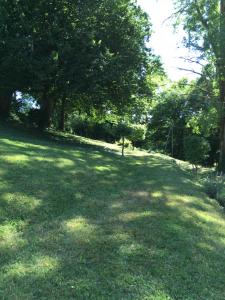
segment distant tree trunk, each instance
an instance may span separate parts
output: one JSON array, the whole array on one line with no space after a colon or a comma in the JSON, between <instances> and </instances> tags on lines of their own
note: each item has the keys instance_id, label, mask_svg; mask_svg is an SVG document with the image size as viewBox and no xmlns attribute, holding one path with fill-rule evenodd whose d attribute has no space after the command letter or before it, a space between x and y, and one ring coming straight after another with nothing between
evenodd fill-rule
<instances>
[{"instance_id":1,"label":"distant tree trunk","mask_svg":"<svg viewBox=\"0 0 225 300\"><path fill-rule=\"evenodd\" d=\"M65 97L62 97L61 102L60 114L59 129L63 131L65 130L65 107L66 101Z\"/></svg>"},{"instance_id":2,"label":"distant tree trunk","mask_svg":"<svg viewBox=\"0 0 225 300\"><path fill-rule=\"evenodd\" d=\"M123 135L122 140L122 157L124 157L125 141L125 137Z\"/></svg>"},{"instance_id":3,"label":"distant tree trunk","mask_svg":"<svg viewBox=\"0 0 225 300\"><path fill-rule=\"evenodd\" d=\"M221 80L220 85L220 124L219 123L220 131L220 153L219 158L218 171L224 173L225 173L225 80Z\"/></svg>"},{"instance_id":4,"label":"distant tree trunk","mask_svg":"<svg viewBox=\"0 0 225 300\"><path fill-rule=\"evenodd\" d=\"M9 117L12 101L12 91L0 91L0 119L3 120L7 119Z\"/></svg>"},{"instance_id":5,"label":"distant tree trunk","mask_svg":"<svg viewBox=\"0 0 225 300\"><path fill-rule=\"evenodd\" d=\"M51 123L51 118L53 110L53 99L50 97L49 96L47 92L44 92L41 101L40 115L39 120L39 129L43 130L44 129L49 127Z\"/></svg>"},{"instance_id":6,"label":"distant tree trunk","mask_svg":"<svg viewBox=\"0 0 225 300\"><path fill-rule=\"evenodd\" d=\"M217 60L217 65L219 77L219 100L220 104L219 108L220 120L219 129L220 127L220 153L218 167L218 171L224 173L225 173L225 49L224 51L225 45L225 0L220 0L220 31L219 50Z\"/></svg>"}]
</instances>

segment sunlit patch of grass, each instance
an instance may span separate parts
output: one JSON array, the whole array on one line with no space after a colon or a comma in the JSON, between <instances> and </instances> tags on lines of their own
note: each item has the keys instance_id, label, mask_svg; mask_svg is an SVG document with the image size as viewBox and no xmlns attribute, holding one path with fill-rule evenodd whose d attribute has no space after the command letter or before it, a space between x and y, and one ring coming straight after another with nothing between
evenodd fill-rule
<instances>
[{"instance_id":1,"label":"sunlit patch of grass","mask_svg":"<svg viewBox=\"0 0 225 300\"><path fill-rule=\"evenodd\" d=\"M35 159L35 161L40 162L52 163L56 163L54 159L55 158L50 158L46 157L36 156Z\"/></svg>"},{"instance_id":2,"label":"sunlit patch of grass","mask_svg":"<svg viewBox=\"0 0 225 300\"><path fill-rule=\"evenodd\" d=\"M12 145L10 146L15 146L19 149L18 150L22 149L26 150L30 150L31 147L33 149L48 150L48 147L46 146L41 145L37 145L35 144L35 140L33 141L34 143L30 143L26 141L25 142L19 141L13 141L9 139L3 139L5 138L1 139L1 142L9 146Z\"/></svg>"},{"instance_id":3,"label":"sunlit patch of grass","mask_svg":"<svg viewBox=\"0 0 225 300\"><path fill-rule=\"evenodd\" d=\"M56 166L60 168L62 168L74 166L74 161L69 159L61 158L59 158L55 163Z\"/></svg>"},{"instance_id":4,"label":"sunlit patch of grass","mask_svg":"<svg viewBox=\"0 0 225 300\"><path fill-rule=\"evenodd\" d=\"M160 191L155 191L151 193L151 197L155 199L158 199L163 198L163 193Z\"/></svg>"},{"instance_id":5,"label":"sunlit patch of grass","mask_svg":"<svg viewBox=\"0 0 225 300\"><path fill-rule=\"evenodd\" d=\"M5 275L3 276L8 277L18 277L20 278L24 276L30 276L28 275L36 276L41 277L39 276L44 276L48 273L55 270L58 266L58 260L55 258L47 256L33 256L30 262L17 262L13 264L7 265L8 266L4 269Z\"/></svg>"},{"instance_id":6,"label":"sunlit patch of grass","mask_svg":"<svg viewBox=\"0 0 225 300\"><path fill-rule=\"evenodd\" d=\"M77 217L79 218L74 218L64 222L63 227L68 234L69 232L71 236L72 235L74 239L83 240L89 240L94 237L95 233L97 228L96 225L89 224L87 220L81 217Z\"/></svg>"},{"instance_id":7,"label":"sunlit patch of grass","mask_svg":"<svg viewBox=\"0 0 225 300\"><path fill-rule=\"evenodd\" d=\"M197 211L195 212L194 213L195 217L200 220L208 224L211 223L212 225L216 225L224 227L225 225L225 218L223 219L220 218L218 214L214 213L210 213L207 211ZM224 233L224 239L225 237L225 231Z\"/></svg>"},{"instance_id":8,"label":"sunlit patch of grass","mask_svg":"<svg viewBox=\"0 0 225 300\"><path fill-rule=\"evenodd\" d=\"M111 206L112 209L116 209L121 208L123 207L123 203L121 202L114 202Z\"/></svg>"},{"instance_id":9,"label":"sunlit patch of grass","mask_svg":"<svg viewBox=\"0 0 225 300\"><path fill-rule=\"evenodd\" d=\"M37 208L41 205L42 201L41 200L36 198L37 197L28 196L23 193L19 193L17 192L15 193L6 193L2 194L1 199L9 206L16 206L17 209L21 210L21 212L25 210L27 211L31 211Z\"/></svg>"},{"instance_id":10,"label":"sunlit patch of grass","mask_svg":"<svg viewBox=\"0 0 225 300\"><path fill-rule=\"evenodd\" d=\"M111 167L109 166L97 166L94 168L98 171L110 171L111 169Z\"/></svg>"},{"instance_id":11,"label":"sunlit patch of grass","mask_svg":"<svg viewBox=\"0 0 225 300\"><path fill-rule=\"evenodd\" d=\"M214 251L215 249L212 245L208 245L210 244L204 242L200 242L199 244L198 242L198 247L208 251Z\"/></svg>"},{"instance_id":12,"label":"sunlit patch of grass","mask_svg":"<svg viewBox=\"0 0 225 300\"><path fill-rule=\"evenodd\" d=\"M5 155L1 156L1 159L4 159L5 163L6 162L14 164L13 163L19 164L20 163L24 163L25 161L25 163L29 161L29 157L28 157L25 155L17 155L13 154L15 155Z\"/></svg>"},{"instance_id":13,"label":"sunlit patch of grass","mask_svg":"<svg viewBox=\"0 0 225 300\"><path fill-rule=\"evenodd\" d=\"M16 224L7 223L0 226L0 252L1 250L4 251L9 250L18 249L23 246L27 245L27 241L23 238L21 230L21 228L24 228L25 224L22 222L19 224L14 225ZM18 229L19 226L19 231Z\"/></svg>"},{"instance_id":14,"label":"sunlit patch of grass","mask_svg":"<svg viewBox=\"0 0 225 300\"><path fill-rule=\"evenodd\" d=\"M126 222L126 221L130 221L141 218L146 218L150 217L149 218L154 215L155 215L155 212L147 211L143 211L145 212L133 212L123 213L118 216L119 219Z\"/></svg>"},{"instance_id":15,"label":"sunlit patch of grass","mask_svg":"<svg viewBox=\"0 0 225 300\"><path fill-rule=\"evenodd\" d=\"M142 198L150 198L150 193L147 191L134 191L129 194L133 197Z\"/></svg>"}]
</instances>

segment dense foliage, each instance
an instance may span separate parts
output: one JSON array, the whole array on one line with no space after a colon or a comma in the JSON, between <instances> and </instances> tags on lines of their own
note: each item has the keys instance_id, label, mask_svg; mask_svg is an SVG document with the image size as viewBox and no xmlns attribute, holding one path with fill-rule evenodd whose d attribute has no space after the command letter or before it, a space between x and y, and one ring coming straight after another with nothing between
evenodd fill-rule
<instances>
[{"instance_id":1,"label":"dense foliage","mask_svg":"<svg viewBox=\"0 0 225 300\"><path fill-rule=\"evenodd\" d=\"M189 1L183 0L174 1L178 12L176 16L177 22L182 24L184 29L187 33L187 36L185 40L186 45L195 51L197 62L204 60L208 61L214 69L215 78L218 89L218 103L217 108L219 119L219 129L220 133L219 137L220 141L219 170L225 173L225 50L225 0L203 0L199 1L191 0Z\"/></svg>"},{"instance_id":2,"label":"dense foliage","mask_svg":"<svg viewBox=\"0 0 225 300\"><path fill-rule=\"evenodd\" d=\"M132 1L124 0L72 1L58 0L53 2L39 1L6 1L0 0L1 9L0 16L0 52L1 56L0 65L1 69L0 88L0 111L1 117L7 117L11 108L12 94L18 91L32 95L37 101L40 106L38 124L42 128L50 126L54 115L58 115L59 125L63 130L65 115L75 108L90 112L93 107L104 113L113 107L121 110L125 106L129 105L136 96L150 93L146 81L147 75L151 72L156 60L151 54L145 43L150 37L150 25L146 14Z\"/></svg>"},{"instance_id":3,"label":"dense foliage","mask_svg":"<svg viewBox=\"0 0 225 300\"><path fill-rule=\"evenodd\" d=\"M194 136L189 136L185 138L184 139L184 151L186 160L190 162L196 169L197 170L198 165L202 163L208 157L209 149L210 151L210 146L208 142L202 137L196 136L192 135Z\"/></svg>"},{"instance_id":4,"label":"dense foliage","mask_svg":"<svg viewBox=\"0 0 225 300\"><path fill-rule=\"evenodd\" d=\"M148 140L147 146L154 150L158 150L167 153L176 158L185 160L184 145L184 138L189 136L196 135L200 137L203 137L209 142L211 150L208 158L203 158L202 162L209 165L213 165L218 159L217 155L219 142L218 141L218 115L216 107L217 99L216 91L213 86L207 81L201 78L196 81L188 82L185 78L179 81L165 86L163 91L156 97L150 110L151 119L149 119L147 136Z\"/></svg>"}]
</instances>

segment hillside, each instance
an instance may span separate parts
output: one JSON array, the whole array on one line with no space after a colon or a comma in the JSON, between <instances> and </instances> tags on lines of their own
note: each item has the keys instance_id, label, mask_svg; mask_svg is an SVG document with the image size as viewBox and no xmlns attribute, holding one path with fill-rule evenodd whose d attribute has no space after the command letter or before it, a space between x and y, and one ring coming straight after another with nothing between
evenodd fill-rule
<instances>
[{"instance_id":1,"label":"hillside","mask_svg":"<svg viewBox=\"0 0 225 300\"><path fill-rule=\"evenodd\" d=\"M123 159L116 153L117 149L113 145L77 138L74 142L58 136L58 141L1 127L0 134L0 299L151 299L161 300L170 299L217 299L225 300L225 215L217 203L206 196L191 174L180 167L168 157L142 152L134 152Z\"/></svg>"}]
</instances>

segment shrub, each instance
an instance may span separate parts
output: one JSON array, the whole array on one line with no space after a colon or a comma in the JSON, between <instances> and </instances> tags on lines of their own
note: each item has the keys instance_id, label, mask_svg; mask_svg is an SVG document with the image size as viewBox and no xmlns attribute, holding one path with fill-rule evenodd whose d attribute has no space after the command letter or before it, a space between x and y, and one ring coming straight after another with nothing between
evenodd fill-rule
<instances>
[{"instance_id":1,"label":"shrub","mask_svg":"<svg viewBox=\"0 0 225 300\"><path fill-rule=\"evenodd\" d=\"M202 179L202 183L204 187L204 189L207 195L211 198L216 200L223 206L225 206L225 198L223 194L223 193L225 178L223 175L212 174Z\"/></svg>"},{"instance_id":2,"label":"shrub","mask_svg":"<svg viewBox=\"0 0 225 300\"><path fill-rule=\"evenodd\" d=\"M191 163L195 168L197 171L197 166L205 161L208 156L208 154L210 150L210 146L208 142L205 138L198 136L188 136L184 138L184 149L185 159Z\"/></svg>"},{"instance_id":3,"label":"shrub","mask_svg":"<svg viewBox=\"0 0 225 300\"><path fill-rule=\"evenodd\" d=\"M102 122L98 121L98 122L92 119L89 119L75 116L70 122L70 127L73 133L78 135L83 136L90 138L101 140L108 142L114 142L117 140L115 130L115 126L113 123L109 122Z\"/></svg>"},{"instance_id":4,"label":"shrub","mask_svg":"<svg viewBox=\"0 0 225 300\"><path fill-rule=\"evenodd\" d=\"M139 142L144 141L145 139L146 134L147 130L146 126L145 125L135 124L136 125L131 125L131 132L129 136L130 137L128 137L131 142L133 147Z\"/></svg>"}]
</instances>

